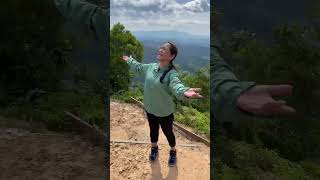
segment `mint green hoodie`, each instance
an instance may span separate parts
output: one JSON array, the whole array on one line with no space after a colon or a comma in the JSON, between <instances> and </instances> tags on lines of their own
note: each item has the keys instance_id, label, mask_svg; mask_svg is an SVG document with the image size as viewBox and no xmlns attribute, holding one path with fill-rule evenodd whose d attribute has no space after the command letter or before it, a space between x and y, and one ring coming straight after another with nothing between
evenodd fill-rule
<instances>
[{"instance_id":1,"label":"mint green hoodie","mask_svg":"<svg viewBox=\"0 0 320 180\"><path fill-rule=\"evenodd\" d=\"M149 113L154 114L155 116L162 117L167 116L175 111L174 95L178 100L184 100L188 99L184 94L185 91L190 88L184 86L179 79L177 71L174 69L172 69L168 72L163 80L163 83L160 82L160 78L164 72L166 70L170 67L168 65L164 67L160 68L159 63L142 64L138 62L133 58L129 58L127 62L132 70L140 74L145 76L144 89L144 102L145 110Z\"/></svg>"}]
</instances>

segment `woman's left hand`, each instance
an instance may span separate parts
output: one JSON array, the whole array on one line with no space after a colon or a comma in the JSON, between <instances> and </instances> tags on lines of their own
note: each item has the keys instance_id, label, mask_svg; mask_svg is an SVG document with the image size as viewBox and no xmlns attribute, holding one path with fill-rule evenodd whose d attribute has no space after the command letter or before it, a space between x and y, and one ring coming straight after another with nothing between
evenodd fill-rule
<instances>
[{"instance_id":1,"label":"woman's left hand","mask_svg":"<svg viewBox=\"0 0 320 180\"><path fill-rule=\"evenodd\" d=\"M188 89L188 90L184 92L184 95L189 98L203 98L202 94L201 96L200 94L201 88L192 88Z\"/></svg>"}]
</instances>

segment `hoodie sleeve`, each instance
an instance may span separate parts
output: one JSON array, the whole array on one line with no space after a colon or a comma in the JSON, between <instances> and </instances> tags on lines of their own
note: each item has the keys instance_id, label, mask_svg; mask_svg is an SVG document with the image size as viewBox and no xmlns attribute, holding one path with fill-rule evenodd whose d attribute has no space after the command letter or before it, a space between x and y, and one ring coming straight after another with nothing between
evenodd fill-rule
<instances>
[{"instance_id":1,"label":"hoodie sleeve","mask_svg":"<svg viewBox=\"0 0 320 180\"><path fill-rule=\"evenodd\" d=\"M79 0L54 0L55 4L57 8L60 12L66 19L74 24L78 27L80 31L87 32L95 37L96 40L107 42L107 34L109 19L109 9L104 9L96 5L86 2Z\"/></svg>"},{"instance_id":2,"label":"hoodie sleeve","mask_svg":"<svg viewBox=\"0 0 320 180\"><path fill-rule=\"evenodd\" d=\"M186 100L190 99L184 95L184 92L188 90L189 88L190 87L185 87L179 78L178 73L176 71L172 71L174 72L170 73L170 78L169 87L171 91L171 92L177 99L186 101Z\"/></svg>"},{"instance_id":3,"label":"hoodie sleeve","mask_svg":"<svg viewBox=\"0 0 320 180\"><path fill-rule=\"evenodd\" d=\"M226 121L233 122L238 121L242 118L247 118L249 117L248 113L242 111L238 108L236 104L237 100L241 93L249 89L254 86L255 86L255 82L239 81L232 71L230 67L220 56L218 51L219 47L217 43L213 41L211 48L211 55L210 68L211 74L210 83L211 97L210 95L211 101L211 116L219 121Z\"/></svg>"},{"instance_id":4,"label":"hoodie sleeve","mask_svg":"<svg viewBox=\"0 0 320 180\"><path fill-rule=\"evenodd\" d=\"M142 75L146 74L146 73L148 69L152 64L144 64L139 62L134 59L135 58L130 57L127 62L127 63L130 67L130 69L140 74L140 75L144 74Z\"/></svg>"}]
</instances>

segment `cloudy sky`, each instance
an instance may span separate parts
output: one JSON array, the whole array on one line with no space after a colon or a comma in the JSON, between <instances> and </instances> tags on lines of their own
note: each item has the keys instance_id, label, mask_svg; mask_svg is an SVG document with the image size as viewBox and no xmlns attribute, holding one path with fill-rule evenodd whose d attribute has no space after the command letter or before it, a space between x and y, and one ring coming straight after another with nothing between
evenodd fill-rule
<instances>
[{"instance_id":1,"label":"cloudy sky","mask_svg":"<svg viewBox=\"0 0 320 180\"><path fill-rule=\"evenodd\" d=\"M131 31L163 31L172 30L191 33L189 34L205 35L209 36L210 20L210 9L209 0L110 0L111 10L110 15L111 24L111 28L115 23L119 22L125 25L126 28Z\"/></svg>"}]
</instances>

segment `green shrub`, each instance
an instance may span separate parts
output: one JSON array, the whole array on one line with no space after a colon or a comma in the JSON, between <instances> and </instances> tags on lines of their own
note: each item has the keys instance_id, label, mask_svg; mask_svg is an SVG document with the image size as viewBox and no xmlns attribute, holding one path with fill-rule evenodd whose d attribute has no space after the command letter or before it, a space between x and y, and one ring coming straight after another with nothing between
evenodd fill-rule
<instances>
[{"instance_id":1,"label":"green shrub","mask_svg":"<svg viewBox=\"0 0 320 180\"><path fill-rule=\"evenodd\" d=\"M44 122L50 130L63 130L67 128L68 122L65 120L69 118L63 111L68 111L73 113L77 115L82 119L90 123L94 123L102 128L104 127L105 118L105 114L104 107L103 103L98 95L87 95L74 92L56 92L41 97L32 103L26 103L22 101L18 101L11 104L1 111L1 113L7 116L25 120L28 120Z\"/></svg>"},{"instance_id":2,"label":"green shrub","mask_svg":"<svg viewBox=\"0 0 320 180\"><path fill-rule=\"evenodd\" d=\"M142 102L143 100L143 91L138 87L133 87L135 88L131 88L127 91L119 91L119 92L112 95L111 98L112 99L114 99L122 101L128 103L135 103L135 101L130 98L132 97Z\"/></svg>"},{"instance_id":3,"label":"green shrub","mask_svg":"<svg viewBox=\"0 0 320 180\"><path fill-rule=\"evenodd\" d=\"M201 133L205 134L209 139L210 135L210 117L209 112L205 112L203 113L191 107L183 106L178 106L177 111L175 114L175 120L180 123L184 124L197 130Z\"/></svg>"}]
</instances>

